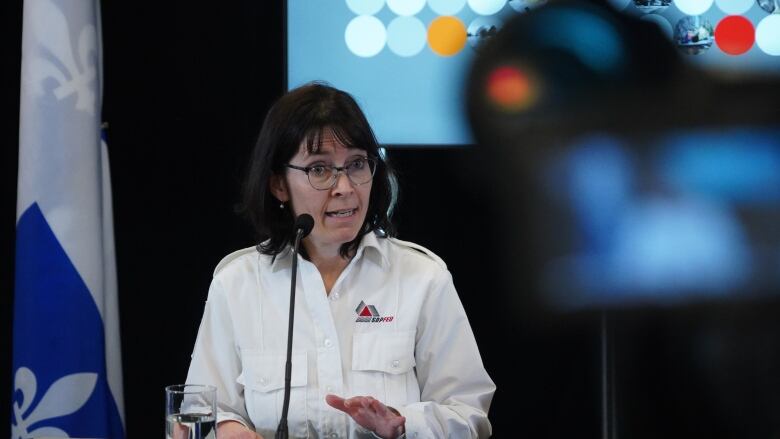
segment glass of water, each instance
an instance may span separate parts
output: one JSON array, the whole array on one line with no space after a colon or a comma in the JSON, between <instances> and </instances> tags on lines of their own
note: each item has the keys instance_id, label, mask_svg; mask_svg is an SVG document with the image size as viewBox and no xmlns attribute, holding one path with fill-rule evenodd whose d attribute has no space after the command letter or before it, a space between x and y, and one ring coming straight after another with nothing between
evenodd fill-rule
<instances>
[{"instance_id":1,"label":"glass of water","mask_svg":"<svg viewBox=\"0 0 780 439\"><path fill-rule=\"evenodd\" d=\"M216 439L216 387L207 385L185 384L172 385L165 388L166 398L166 439Z\"/></svg>"}]
</instances>

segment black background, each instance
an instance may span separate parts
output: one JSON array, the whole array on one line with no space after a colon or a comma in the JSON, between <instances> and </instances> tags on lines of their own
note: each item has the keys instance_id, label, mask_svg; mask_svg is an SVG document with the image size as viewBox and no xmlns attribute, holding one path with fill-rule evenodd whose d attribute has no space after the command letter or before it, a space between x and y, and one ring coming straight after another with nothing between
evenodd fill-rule
<instances>
[{"instance_id":1,"label":"black background","mask_svg":"<svg viewBox=\"0 0 780 439\"><path fill-rule=\"evenodd\" d=\"M152 5L144 2L106 2L102 5L104 57L104 120L109 123L108 140L111 162L119 286L127 436L131 438L163 438L163 386L183 382L213 268L226 253L253 244L250 229L233 213L244 165L266 110L284 90L283 2L239 1L221 7L173 0ZM501 207L490 204L489 187L463 170L482 161L478 148L391 149L389 155L401 175L401 201L396 220L400 237L433 249L447 262L475 332L487 369L498 386L490 414L496 437L600 437L599 316L539 320L530 318L507 304L526 292L523 285L503 286L493 279L497 270L493 243L501 237L493 222ZM777 307L767 306L759 317L745 312L641 311L616 315L618 383L624 392L618 402L619 430L629 437L709 436L720 437L777 437L780 387L778 368ZM0 213L0 431L10 426L12 298L22 1L0 2L0 68L2 159Z\"/></svg>"}]
</instances>

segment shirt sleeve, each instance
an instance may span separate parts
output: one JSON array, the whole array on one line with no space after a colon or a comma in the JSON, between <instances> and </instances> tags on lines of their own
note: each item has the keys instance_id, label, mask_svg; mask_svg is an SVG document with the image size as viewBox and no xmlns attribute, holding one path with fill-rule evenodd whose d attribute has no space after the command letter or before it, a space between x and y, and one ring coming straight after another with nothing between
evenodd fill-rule
<instances>
[{"instance_id":1,"label":"shirt sleeve","mask_svg":"<svg viewBox=\"0 0 780 439\"><path fill-rule=\"evenodd\" d=\"M437 276L423 304L418 325L418 332L415 350L416 370L421 392L420 402L397 408L406 419L406 437L453 437L464 438L490 437L492 430L487 414L496 387L484 368L475 339L464 309L455 289L449 271L443 269Z\"/></svg>"},{"instance_id":2,"label":"shirt sleeve","mask_svg":"<svg viewBox=\"0 0 780 439\"><path fill-rule=\"evenodd\" d=\"M236 382L242 370L240 358L234 334L232 319L225 294L219 279L215 277L210 286L208 298L196 341L187 378L187 383L214 385L217 389L217 423L228 420L237 421L248 427L253 429L245 407L243 386Z\"/></svg>"}]
</instances>

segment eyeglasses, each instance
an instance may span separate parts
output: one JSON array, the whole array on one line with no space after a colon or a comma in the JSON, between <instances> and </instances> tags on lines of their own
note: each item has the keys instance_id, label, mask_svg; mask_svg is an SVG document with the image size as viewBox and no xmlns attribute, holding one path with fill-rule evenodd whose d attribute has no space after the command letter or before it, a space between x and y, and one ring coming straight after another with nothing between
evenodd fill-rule
<instances>
[{"instance_id":1,"label":"eyeglasses","mask_svg":"<svg viewBox=\"0 0 780 439\"><path fill-rule=\"evenodd\" d=\"M338 177L341 172L345 173L350 181L355 185L360 185L368 183L372 180L376 167L377 162L374 158L360 157L347 162L341 167L331 165L317 164L311 166L303 167L290 164L285 164L286 167L302 171L306 173L310 184L315 190L328 190L334 187L337 183Z\"/></svg>"}]
</instances>

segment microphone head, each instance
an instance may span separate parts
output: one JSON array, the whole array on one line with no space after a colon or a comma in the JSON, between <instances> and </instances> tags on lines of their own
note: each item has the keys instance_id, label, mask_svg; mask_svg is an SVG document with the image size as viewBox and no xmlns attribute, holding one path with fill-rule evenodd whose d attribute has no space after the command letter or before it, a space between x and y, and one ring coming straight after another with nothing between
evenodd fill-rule
<instances>
[{"instance_id":1,"label":"microphone head","mask_svg":"<svg viewBox=\"0 0 780 439\"><path fill-rule=\"evenodd\" d=\"M294 231L302 230L301 239L307 236L312 230L314 226L314 221L312 216L308 214L301 214L296 218Z\"/></svg>"}]
</instances>

